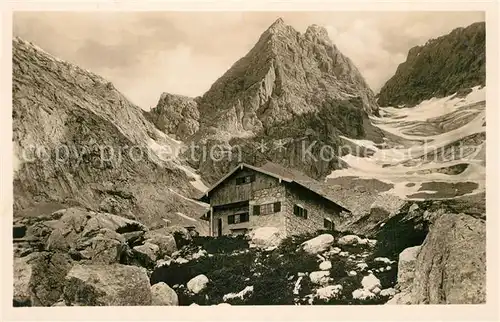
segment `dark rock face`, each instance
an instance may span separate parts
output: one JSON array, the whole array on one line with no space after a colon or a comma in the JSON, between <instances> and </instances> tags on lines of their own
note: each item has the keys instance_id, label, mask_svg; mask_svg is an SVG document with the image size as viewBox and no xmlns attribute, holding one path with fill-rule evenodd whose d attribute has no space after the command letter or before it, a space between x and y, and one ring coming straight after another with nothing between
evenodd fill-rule
<instances>
[{"instance_id":1,"label":"dark rock face","mask_svg":"<svg viewBox=\"0 0 500 322\"><path fill-rule=\"evenodd\" d=\"M156 106L148 112L144 113L146 117L162 131L167 134L173 135L180 140L185 140L199 130L199 117L198 105L195 99L179 95L175 95L167 93L163 93L160 98Z\"/></svg>"},{"instance_id":2,"label":"dark rock face","mask_svg":"<svg viewBox=\"0 0 500 322\"><path fill-rule=\"evenodd\" d=\"M429 41L424 45L415 47L410 50L406 61L399 65L395 75L384 85L378 96L378 102L380 106L398 106L403 105L407 107L415 105L424 100L434 97L443 97L456 93L461 96L472 87L485 84L486 75L485 70L485 22L477 22L465 28L457 28L449 34Z\"/></svg>"},{"instance_id":3,"label":"dark rock face","mask_svg":"<svg viewBox=\"0 0 500 322\"><path fill-rule=\"evenodd\" d=\"M157 151L160 147L167 147L174 152L176 143L146 120L141 109L131 103L107 81L90 72L56 58L28 42L15 37L13 41L13 137L15 152L14 199L14 214L24 216L29 213L34 216L42 215L45 210L49 213L59 209L79 205L96 210L101 209L132 219L136 213L145 225L162 224L169 215L165 207L174 212L179 211L196 216L197 211L203 213L202 207L179 196L176 192L189 196L198 192L189 182L189 178L174 153L166 158Z\"/></svg>"}]
</instances>

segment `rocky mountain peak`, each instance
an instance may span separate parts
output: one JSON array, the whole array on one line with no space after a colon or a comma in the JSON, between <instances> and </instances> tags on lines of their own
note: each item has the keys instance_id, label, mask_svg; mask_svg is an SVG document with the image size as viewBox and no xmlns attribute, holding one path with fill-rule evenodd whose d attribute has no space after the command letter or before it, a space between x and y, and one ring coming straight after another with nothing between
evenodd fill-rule
<instances>
[{"instance_id":1,"label":"rocky mountain peak","mask_svg":"<svg viewBox=\"0 0 500 322\"><path fill-rule=\"evenodd\" d=\"M327 30L317 25L311 25L303 34L283 22L282 18L277 20L265 30L253 48L226 71L198 101L199 121L199 131L188 139L198 143L203 141L210 145L219 143L227 147L239 140L245 141L241 148L245 155L245 162L256 164L264 159L295 168L316 178L325 175L339 164L333 159L322 164L312 164L293 154L293 150L299 148L301 138L309 134L319 132L318 139L333 147L340 143L340 135L356 138L366 138L368 115L378 115L378 107L373 93L356 67L350 59L342 54L329 38ZM261 140L283 140L289 142L289 155L256 155L252 144ZM210 182L219 178L230 165L222 162L201 161L192 165Z\"/></svg>"},{"instance_id":2,"label":"rocky mountain peak","mask_svg":"<svg viewBox=\"0 0 500 322\"><path fill-rule=\"evenodd\" d=\"M351 60L342 54L332 43L325 28L315 25L310 26L303 35L290 26L285 24L282 19L278 19L263 33L256 44L247 55L240 59L222 76L215 82L207 93L200 99L200 126L214 126L235 136L246 135L250 132L254 134L272 128L275 124L286 122L299 115L317 112L326 100L343 101L361 100L359 109L368 114L377 114L378 107L373 93Z\"/></svg>"},{"instance_id":3,"label":"rocky mountain peak","mask_svg":"<svg viewBox=\"0 0 500 322\"><path fill-rule=\"evenodd\" d=\"M165 133L172 136L183 141L198 131L199 127L199 117L198 104L195 98L163 92L161 95L157 105L148 112L144 112L144 114L148 120L152 122L156 127Z\"/></svg>"},{"instance_id":4,"label":"rocky mountain peak","mask_svg":"<svg viewBox=\"0 0 500 322\"><path fill-rule=\"evenodd\" d=\"M285 24L284 20L280 17L274 22L270 26L268 29L269 32L276 32L280 30L286 29L289 26Z\"/></svg>"},{"instance_id":5,"label":"rocky mountain peak","mask_svg":"<svg viewBox=\"0 0 500 322\"><path fill-rule=\"evenodd\" d=\"M305 36L309 40L318 42L322 42L326 44L332 44L331 38L330 40L327 30L323 27L315 24L313 24L306 29Z\"/></svg>"}]
</instances>

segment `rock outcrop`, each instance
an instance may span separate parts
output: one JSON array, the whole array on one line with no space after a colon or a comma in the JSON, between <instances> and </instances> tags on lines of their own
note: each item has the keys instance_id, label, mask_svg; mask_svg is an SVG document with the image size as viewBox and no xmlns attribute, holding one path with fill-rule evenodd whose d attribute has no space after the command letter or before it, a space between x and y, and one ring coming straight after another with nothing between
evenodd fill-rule
<instances>
[{"instance_id":1,"label":"rock outcrop","mask_svg":"<svg viewBox=\"0 0 500 322\"><path fill-rule=\"evenodd\" d=\"M435 219L425 240L421 247L405 250L400 257L399 268L402 272L398 276L398 286L401 292L395 296L391 303L402 304L473 304L486 303L486 230L485 221L465 214L444 214ZM414 273L410 272L414 266Z\"/></svg>"},{"instance_id":2,"label":"rock outcrop","mask_svg":"<svg viewBox=\"0 0 500 322\"><path fill-rule=\"evenodd\" d=\"M184 141L199 130L199 119L200 117L196 100L185 96L163 93L160 98L156 106L148 112L145 112L145 116L159 129L165 133L172 136L177 139Z\"/></svg>"},{"instance_id":3,"label":"rock outcrop","mask_svg":"<svg viewBox=\"0 0 500 322\"><path fill-rule=\"evenodd\" d=\"M485 22L477 22L465 28L457 28L447 35L430 40L424 46L417 46L410 49L406 61L399 65L395 75L387 81L378 95L378 103L382 106L402 106L409 107L417 104L424 100L434 97L444 97L456 93L460 95L468 93L473 86L485 85L486 77L485 51L486 47Z\"/></svg>"}]
</instances>

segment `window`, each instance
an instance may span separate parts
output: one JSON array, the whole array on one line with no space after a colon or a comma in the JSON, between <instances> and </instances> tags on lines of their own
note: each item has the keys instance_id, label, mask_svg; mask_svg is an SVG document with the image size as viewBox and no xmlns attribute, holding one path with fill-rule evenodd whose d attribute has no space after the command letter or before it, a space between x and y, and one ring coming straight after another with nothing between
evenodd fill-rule
<instances>
[{"instance_id":1,"label":"window","mask_svg":"<svg viewBox=\"0 0 500 322\"><path fill-rule=\"evenodd\" d=\"M274 204L270 203L271 204L265 204L260 206L260 214L263 215L270 214L274 212Z\"/></svg>"},{"instance_id":2,"label":"window","mask_svg":"<svg viewBox=\"0 0 500 322\"><path fill-rule=\"evenodd\" d=\"M236 178L236 185L241 185L250 183L254 181L255 181L255 176L256 175L252 174L250 175L239 177Z\"/></svg>"},{"instance_id":3,"label":"window","mask_svg":"<svg viewBox=\"0 0 500 322\"><path fill-rule=\"evenodd\" d=\"M306 209L301 206L296 204L293 209L294 215L301 217L305 219L308 219L307 212L308 214L307 209Z\"/></svg>"},{"instance_id":4,"label":"window","mask_svg":"<svg viewBox=\"0 0 500 322\"><path fill-rule=\"evenodd\" d=\"M334 224L333 221L329 218L324 218L324 228L328 230L332 230L333 232L334 228Z\"/></svg>"},{"instance_id":5,"label":"window","mask_svg":"<svg viewBox=\"0 0 500 322\"><path fill-rule=\"evenodd\" d=\"M247 212L243 213L242 213L231 215L228 216L228 224L235 224L249 221L249 213Z\"/></svg>"},{"instance_id":6,"label":"window","mask_svg":"<svg viewBox=\"0 0 500 322\"><path fill-rule=\"evenodd\" d=\"M281 211L281 202L273 202L275 203L271 203L260 205L255 205L253 214L256 215L266 215L279 212Z\"/></svg>"},{"instance_id":7,"label":"window","mask_svg":"<svg viewBox=\"0 0 500 322\"><path fill-rule=\"evenodd\" d=\"M240 213L239 216L239 221L242 222L248 222L249 220L249 213L247 212L243 213Z\"/></svg>"}]
</instances>

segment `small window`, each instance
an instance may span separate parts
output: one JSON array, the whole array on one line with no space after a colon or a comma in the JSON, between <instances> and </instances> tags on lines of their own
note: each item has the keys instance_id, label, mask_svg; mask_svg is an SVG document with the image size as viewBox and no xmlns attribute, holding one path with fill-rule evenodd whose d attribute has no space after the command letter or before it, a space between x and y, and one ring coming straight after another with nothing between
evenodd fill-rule
<instances>
[{"instance_id":1,"label":"small window","mask_svg":"<svg viewBox=\"0 0 500 322\"><path fill-rule=\"evenodd\" d=\"M243 213L239 214L240 220L240 222L248 222L249 220L249 213L247 212L245 213Z\"/></svg>"},{"instance_id":2,"label":"small window","mask_svg":"<svg viewBox=\"0 0 500 322\"><path fill-rule=\"evenodd\" d=\"M228 224L236 224L249 221L249 213L247 212L245 213L241 213L233 215L229 215L228 218Z\"/></svg>"},{"instance_id":3,"label":"small window","mask_svg":"<svg viewBox=\"0 0 500 322\"><path fill-rule=\"evenodd\" d=\"M258 205L254 206L254 215L266 215L276 213L281 211L281 202L273 202L275 203L271 203L260 205Z\"/></svg>"},{"instance_id":4,"label":"small window","mask_svg":"<svg viewBox=\"0 0 500 322\"><path fill-rule=\"evenodd\" d=\"M294 205L293 211L294 215L295 215L299 217L303 217L302 218L306 219L308 218L308 214L307 209L303 208L303 207L298 205Z\"/></svg>"},{"instance_id":5,"label":"small window","mask_svg":"<svg viewBox=\"0 0 500 322\"><path fill-rule=\"evenodd\" d=\"M256 175L252 174L250 175L239 177L236 178L236 185L241 185L250 183L254 181L255 181L255 176Z\"/></svg>"},{"instance_id":6,"label":"small window","mask_svg":"<svg viewBox=\"0 0 500 322\"><path fill-rule=\"evenodd\" d=\"M260 213L263 215L274 213L274 204L272 203L268 204L265 204L260 206Z\"/></svg>"},{"instance_id":7,"label":"small window","mask_svg":"<svg viewBox=\"0 0 500 322\"><path fill-rule=\"evenodd\" d=\"M334 228L334 224L331 219L327 218L324 218L324 228L328 230L332 230L333 232Z\"/></svg>"}]
</instances>

